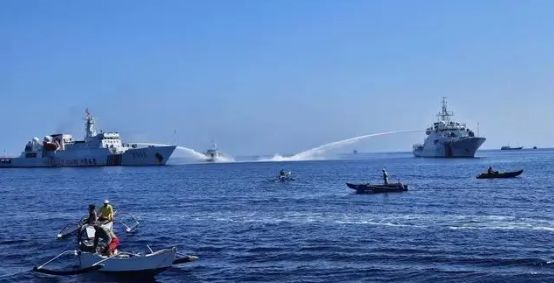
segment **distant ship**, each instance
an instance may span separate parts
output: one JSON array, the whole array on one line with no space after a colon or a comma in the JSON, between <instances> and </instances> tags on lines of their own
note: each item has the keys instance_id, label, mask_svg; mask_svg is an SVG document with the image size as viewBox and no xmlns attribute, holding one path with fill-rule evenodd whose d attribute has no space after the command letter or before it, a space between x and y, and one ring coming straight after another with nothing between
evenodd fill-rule
<instances>
[{"instance_id":1,"label":"distant ship","mask_svg":"<svg viewBox=\"0 0 554 283\"><path fill-rule=\"evenodd\" d=\"M8 157L0 158L0 167L74 167L97 166L144 166L165 165L174 150L177 146L156 146L152 145L140 146L136 144L124 144L120 138L119 132L96 132L94 119L87 109L85 119L85 136L84 140L74 140L71 134L53 134L44 137L42 141L36 137L27 143L24 150L19 157Z\"/></svg>"},{"instance_id":2,"label":"distant ship","mask_svg":"<svg viewBox=\"0 0 554 283\"><path fill-rule=\"evenodd\" d=\"M522 150L523 148L522 146L518 147L504 146L503 147L502 145L501 150Z\"/></svg>"},{"instance_id":3,"label":"distant ship","mask_svg":"<svg viewBox=\"0 0 554 283\"><path fill-rule=\"evenodd\" d=\"M213 142L212 148L208 149L204 154L205 154L207 158L206 161L209 162L215 162L222 158L223 156L223 154L217 150L217 145L214 143Z\"/></svg>"},{"instance_id":4,"label":"distant ship","mask_svg":"<svg viewBox=\"0 0 554 283\"><path fill-rule=\"evenodd\" d=\"M413 154L417 157L443 157L448 158L469 157L473 157L478 149L486 140L484 137L476 137L473 131L468 128L463 124L455 122L450 119L454 114L447 111L447 102L445 97L443 97L442 106L442 110L438 115L438 121L434 123L432 127L429 127L426 131L427 136L423 144L417 144L413 146Z\"/></svg>"}]
</instances>

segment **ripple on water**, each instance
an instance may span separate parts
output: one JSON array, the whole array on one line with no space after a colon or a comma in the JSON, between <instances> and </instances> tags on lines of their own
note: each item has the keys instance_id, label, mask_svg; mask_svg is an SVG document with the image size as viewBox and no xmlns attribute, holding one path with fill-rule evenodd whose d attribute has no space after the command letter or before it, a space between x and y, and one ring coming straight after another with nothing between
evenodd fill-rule
<instances>
[{"instance_id":1,"label":"ripple on water","mask_svg":"<svg viewBox=\"0 0 554 283\"><path fill-rule=\"evenodd\" d=\"M554 233L554 196L551 165L554 160L554 152L544 151L528 156L523 153L513 153L507 156L499 152L484 152L485 158L465 160L445 160L415 159L406 154L401 154L346 160L312 162L215 164L142 168L111 168L35 170L0 170L0 188L4 206L13 205L19 209L4 209L4 229L0 230L0 281L15 282L32 281L43 282L60 281L55 278L40 276L29 272L33 266L73 246L73 240L55 241L59 229L81 217L89 203L99 203L106 198L110 199L118 211L136 214L142 224L135 234L120 233L122 249L144 252L148 245L158 248L174 245L184 252L201 256L197 262L168 270L154 279L163 282L243 282L248 281L275 282L402 281L443 282L554 281L553 256L549 247ZM410 185L411 190L403 194L355 195L343 184L348 181L379 181L379 170L384 166ZM499 164L495 167L528 169L521 179L482 181L473 177L490 164ZM287 184L269 181L282 166L294 172L296 180ZM95 275L64 278L63 282L118 281L112 278Z\"/></svg>"}]
</instances>

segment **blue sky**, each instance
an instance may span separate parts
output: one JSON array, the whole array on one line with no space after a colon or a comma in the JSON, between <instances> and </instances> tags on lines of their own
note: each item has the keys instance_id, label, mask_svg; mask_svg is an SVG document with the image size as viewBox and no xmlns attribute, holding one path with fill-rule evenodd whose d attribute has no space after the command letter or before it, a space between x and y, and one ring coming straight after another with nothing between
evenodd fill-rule
<instances>
[{"instance_id":1,"label":"blue sky","mask_svg":"<svg viewBox=\"0 0 554 283\"><path fill-rule=\"evenodd\" d=\"M553 1L222 1L13 1L0 1L0 81L2 149L17 154L31 137L62 131L82 137L84 108L89 107L103 130L120 130L127 141L174 142L197 149L206 149L214 138L222 149L234 155L292 153L328 142L360 135L390 130L425 129L433 120L440 107L440 96L447 96L457 119L473 127L479 122L481 134L488 138L484 148L497 148L505 144L532 146L554 146L554 132L549 128L554 115L551 109L554 104L554 22ZM424 132L372 139L358 145L360 151L410 150L412 144L423 141Z\"/></svg>"}]
</instances>

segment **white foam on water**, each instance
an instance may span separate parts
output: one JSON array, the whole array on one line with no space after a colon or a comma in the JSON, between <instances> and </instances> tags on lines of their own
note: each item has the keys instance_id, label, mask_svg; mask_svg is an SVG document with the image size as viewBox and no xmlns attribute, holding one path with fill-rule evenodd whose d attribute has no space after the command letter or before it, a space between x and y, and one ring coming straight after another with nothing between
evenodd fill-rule
<instances>
[{"instance_id":1,"label":"white foam on water","mask_svg":"<svg viewBox=\"0 0 554 283\"><path fill-rule=\"evenodd\" d=\"M235 162L235 159L232 157L225 155L221 156L217 156L214 158L214 162L219 163L226 163ZM207 156L206 157L207 159Z\"/></svg>"},{"instance_id":2,"label":"white foam on water","mask_svg":"<svg viewBox=\"0 0 554 283\"><path fill-rule=\"evenodd\" d=\"M462 217L454 218L450 219L452 223L448 223L448 228L454 230L478 230L482 229L493 230L529 230L550 231L554 231L554 222L549 220L522 218L518 218L510 216L497 216L499 215L481 216L469 215Z\"/></svg>"},{"instance_id":3,"label":"white foam on water","mask_svg":"<svg viewBox=\"0 0 554 283\"><path fill-rule=\"evenodd\" d=\"M204 154L193 149L181 146L177 146L177 148L175 149L179 150L193 158L193 159L198 160L200 161L205 160L209 157Z\"/></svg>"},{"instance_id":4,"label":"white foam on water","mask_svg":"<svg viewBox=\"0 0 554 283\"><path fill-rule=\"evenodd\" d=\"M421 130L404 130L400 131L391 131L371 134L359 136L351 138L341 140L329 143L295 154L291 156L284 156L277 154L274 155L274 157L268 160L259 160L262 161L299 161L321 159L325 158L325 154L332 150L340 148L344 146L353 144L365 139L373 137L396 134L403 133L421 132Z\"/></svg>"},{"instance_id":5,"label":"white foam on water","mask_svg":"<svg viewBox=\"0 0 554 283\"><path fill-rule=\"evenodd\" d=\"M275 162L284 161L292 161L289 159L293 156L286 157L288 156L283 156L279 154L275 154L273 157L267 158L261 158L256 161L265 162L270 162L277 161Z\"/></svg>"},{"instance_id":6,"label":"white foam on water","mask_svg":"<svg viewBox=\"0 0 554 283\"><path fill-rule=\"evenodd\" d=\"M199 161L206 162L211 159L210 158L209 156L201 152L199 152L190 148L182 146L177 146L177 148L175 148L185 154L185 157L191 158L195 161ZM228 163L235 162L234 158L230 156L226 155L220 155L215 157L214 157L212 162L217 163Z\"/></svg>"},{"instance_id":7,"label":"white foam on water","mask_svg":"<svg viewBox=\"0 0 554 283\"><path fill-rule=\"evenodd\" d=\"M193 160L200 161L204 161L208 159L208 157L203 153L202 153L190 148L182 146L177 146L175 149L184 154L182 157L192 158ZM148 146L152 145L153 146L171 146L166 144L145 143L131 143L134 144Z\"/></svg>"},{"instance_id":8,"label":"white foam on water","mask_svg":"<svg viewBox=\"0 0 554 283\"><path fill-rule=\"evenodd\" d=\"M330 223L352 225L363 225L382 226L404 228L417 228L440 227L455 230L527 230L552 232L554 229L554 220L522 218L518 218L510 216L496 215L442 215L434 214L430 215L426 214L386 214L364 213L348 214L350 213L333 213L299 212L292 211L276 215L270 215L248 211L234 211L233 214L226 212L215 212L184 216L180 215L164 215L171 221L184 217L198 221L213 221L243 223L260 223L273 224L286 222L287 223L305 224L312 223Z\"/></svg>"}]
</instances>

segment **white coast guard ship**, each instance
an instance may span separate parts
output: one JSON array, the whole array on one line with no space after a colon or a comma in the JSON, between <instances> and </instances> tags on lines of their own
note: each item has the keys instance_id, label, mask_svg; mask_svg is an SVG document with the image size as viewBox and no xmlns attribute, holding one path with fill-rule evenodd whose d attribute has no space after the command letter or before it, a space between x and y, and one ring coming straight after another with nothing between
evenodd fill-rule
<instances>
[{"instance_id":1,"label":"white coast guard ship","mask_svg":"<svg viewBox=\"0 0 554 283\"><path fill-rule=\"evenodd\" d=\"M85 120L86 132L84 140L74 140L71 134L55 134L44 137L42 141L36 137L27 143L24 150L19 157L4 157L0 158L0 167L69 167L92 166L144 166L165 165L174 150L177 146L156 146L152 145L140 146L136 144L124 144L120 138L119 133L115 132L96 132L94 119L87 109Z\"/></svg>"},{"instance_id":2,"label":"white coast guard ship","mask_svg":"<svg viewBox=\"0 0 554 283\"><path fill-rule=\"evenodd\" d=\"M439 120L426 130L426 138L423 145L417 144L413 146L413 154L417 157L444 157L448 158L461 157L474 157L475 153L478 149L486 140L484 137L476 137L473 131L467 128L465 124L455 122L450 119L454 114L447 111L447 102L445 97L443 97L442 106L442 111L437 115Z\"/></svg>"}]
</instances>

